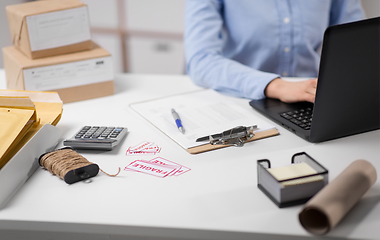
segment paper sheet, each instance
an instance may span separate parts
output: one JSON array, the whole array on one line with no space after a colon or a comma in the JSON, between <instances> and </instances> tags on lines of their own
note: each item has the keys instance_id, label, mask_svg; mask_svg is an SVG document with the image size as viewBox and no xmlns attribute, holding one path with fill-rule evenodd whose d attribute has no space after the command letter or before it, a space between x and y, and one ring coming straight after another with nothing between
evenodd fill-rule
<instances>
[{"instance_id":1,"label":"paper sheet","mask_svg":"<svg viewBox=\"0 0 380 240\"><path fill-rule=\"evenodd\" d=\"M23 69L25 89L32 91L48 91L52 89L61 89L86 85L96 83L105 82L113 79L113 68L112 57L108 56L95 58L84 60L64 63L46 66Z\"/></svg>"},{"instance_id":2,"label":"paper sheet","mask_svg":"<svg viewBox=\"0 0 380 240\"><path fill-rule=\"evenodd\" d=\"M87 7L80 7L78 8L70 9L28 16L26 18L31 49L31 51L35 51L49 49L68 45L86 41L91 39L91 35L89 29L88 11Z\"/></svg>"},{"instance_id":3,"label":"paper sheet","mask_svg":"<svg viewBox=\"0 0 380 240\"><path fill-rule=\"evenodd\" d=\"M226 96L212 90L201 90L199 91L157 99L149 101L131 104L130 107L180 145L186 149L208 143L206 142L197 143L195 139L208 135L222 132L229 129L239 126L247 126L256 125L259 127L257 132L273 129L274 126L258 118L250 111L244 108L235 102L231 101L231 97ZM172 108L176 110L180 117L185 130L185 135L178 130L171 112Z\"/></svg>"},{"instance_id":4,"label":"paper sheet","mask_svg":"<svg viewBox=\"0 0 380 240\"><path fill-rule=\"evenodd\" d=\"M309 165L305 162L300 162L302 163L297 163L282 167L276 168L269 168L267 169L269 173L273 176L279 181L285 180L288 179L300 177L317 173L317 171L315 170Z\"/></svg>"}]
</instances>

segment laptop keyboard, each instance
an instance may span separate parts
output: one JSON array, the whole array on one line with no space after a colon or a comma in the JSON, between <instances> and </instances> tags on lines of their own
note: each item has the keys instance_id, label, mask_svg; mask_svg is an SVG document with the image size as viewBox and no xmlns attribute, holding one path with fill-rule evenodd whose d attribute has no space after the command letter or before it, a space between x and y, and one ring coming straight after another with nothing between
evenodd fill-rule
<instances>
[{"instance_id":1,"label":"laptop keyboard","mask_svg":"<svg viewBox=\"0 0 380 240\"><path fill-rule=\"evenodd\" d=\"M309 108L298 109L300 110L291 111L280 113L280 116L297 125L302 128L306 130L309 130L311 126L312 116L312 112L313 112L312 108L308 107Z\"/></svg>"}]
</instances>

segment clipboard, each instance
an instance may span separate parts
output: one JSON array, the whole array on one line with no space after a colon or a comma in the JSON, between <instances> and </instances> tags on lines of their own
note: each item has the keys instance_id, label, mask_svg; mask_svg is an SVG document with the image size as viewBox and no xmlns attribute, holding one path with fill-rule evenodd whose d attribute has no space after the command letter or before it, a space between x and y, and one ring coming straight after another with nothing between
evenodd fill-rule
<instances>
[{"instance_id":1,"label":"clipboard","mask_svg":"<svg viewBox=\"0 0 380 240\"><path fill-rule=\"evenodd\" d=\"M232 144L226 145L217 145L206 144L186 149L186 151L190 153L191 154L196 154L214 150L223 148L233 146ZM270 137L279 135L279 133L277 129L274 128L272 129L256 133L255 134L252 138L247 141L247 142L251 142L257 140Z\"/></svg>"},{"instance_id":2,"label":"clipboard","mask_svg":"<svg viewBox=\"0 0 380 240\"><path fill-rule=\"evenodd\" d=\"M211 89L204 89L181 94L168 96L156 99L140 102L130 104L129 107L191 154L196 154L209 151L231 146L233 145L214 145L195 142L197 138L223 131L241 125L249 126L254 125L259 126L258 130L254 132L255 136L250 139L248 142L278 135L280 134L275 127L269 123L253 114L252 110L249 106L246 99L236 98L221 94ZM179 131L171 114L172 107L177 111L180 116L183 125L186 130L184 134Z\"/></svg>"}]
</instances>

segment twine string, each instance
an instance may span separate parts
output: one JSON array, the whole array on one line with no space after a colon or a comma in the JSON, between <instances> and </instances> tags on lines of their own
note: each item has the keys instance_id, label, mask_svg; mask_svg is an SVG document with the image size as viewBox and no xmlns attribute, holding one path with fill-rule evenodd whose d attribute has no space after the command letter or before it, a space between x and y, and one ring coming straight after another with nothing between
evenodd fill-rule
<instances>
[{"instance_id":1,"label":"twine string","mask_svg":"<svg viewBox=\"0 0 380 240\"><path fill-rule=\"evenodd\" d=\"M111 177L115 177L120 173L121 169L119 166L118 172L115 174L110 174L104 171L100 168L99 169L100 171L107 175Z\"/></svg>"},{"instance_id":2,"label":"twine string","mask_svg":"<svg viewBox=\"0 0 380 240\"><path fill-rule=\"evenodd\" d=\"M68 148L65 149L62 149L47 153L40 158L40 165L46 169L51 173L59 177L63 180L66 174L70 171L90 165L94 163L89 162L86 158L81 155L73 150ZM120 172L120 166L117 174L109 174L99 168L103 173L111 177L116 177Z\"/></svg>"}]
</instances>

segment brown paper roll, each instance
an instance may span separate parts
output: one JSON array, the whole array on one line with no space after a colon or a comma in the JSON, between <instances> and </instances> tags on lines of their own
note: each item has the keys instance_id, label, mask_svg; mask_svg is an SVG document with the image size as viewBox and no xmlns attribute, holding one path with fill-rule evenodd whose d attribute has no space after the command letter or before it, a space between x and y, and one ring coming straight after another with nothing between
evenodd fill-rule
<instances>
[{"instance_id":1,"label":"brown paper roll","mask_svg":"<svg viewBox=\"0 0 380 240\"><path fill-rule=\"evenodd\" d=\"M365 160L357 160L352 163L339 175L305 204L305 206L299 215L300 224L309 232L316 235L323 235L327 233L336 226L339 222L350 210L376 181L377 177L376 171L372 164Z\"/></svg>"}]
</instances>

